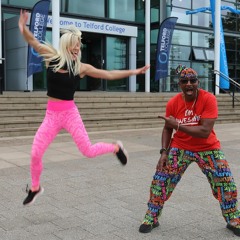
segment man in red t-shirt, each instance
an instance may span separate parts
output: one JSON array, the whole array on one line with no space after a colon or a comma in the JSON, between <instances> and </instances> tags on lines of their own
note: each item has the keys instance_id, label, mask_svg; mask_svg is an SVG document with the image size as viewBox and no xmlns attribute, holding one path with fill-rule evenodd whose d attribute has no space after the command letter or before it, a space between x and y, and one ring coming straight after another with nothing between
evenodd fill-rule
<instances>
[{"instance_id":1,"label":"man in red t-shirt","mask_svg":"<svg viewBox=\"0 0 240 240\"><path fill-rule=\"evenodd\" d=\"M227 161L221 149L220 143L213 129L214 124L218 116L218 112L217 101L214 95L204 90L198 88L199 82L196 71L190 68L185 68L180 65L177 69L177 73L180 75L179 80L179 85L182 91L172 98L167 103L165 116L158 117L165 120L165 125L162 132L162 147L160 151L161 155L156 168L156 172L153 178L150 190L150 198L148 202L148 208L142 224L139 229L140 232L145 233L151 232L152 229L159 226L158 218L161 214L164 204L170 197L177 184L187 168L192 162L196 162L206 176L210 184L214 197L219 201L223 217L227 223L227 228L233 231L234 235L240 236L240 211L237 207L237 188Z\"/></svg>"}]
</instances>

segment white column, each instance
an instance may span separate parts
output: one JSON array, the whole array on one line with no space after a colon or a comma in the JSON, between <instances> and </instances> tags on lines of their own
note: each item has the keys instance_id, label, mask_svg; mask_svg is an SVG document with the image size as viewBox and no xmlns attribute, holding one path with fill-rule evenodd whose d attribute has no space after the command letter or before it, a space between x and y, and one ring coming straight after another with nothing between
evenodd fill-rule
<instances>
[{"instance_id":1,"label":"white column","mask_svg":"<svg viewBox=\"0 0 240 240\"><path fill-rule=\"evenodd\" d=\"M150 25L151 21L150 16L150 0L145 0L145 65L150 64ZM145 92L150 92L150 70L148 70L145 74Z\"/></svg>"},{"instance_id":2,"label":"white column","mask_svg":"<svg viewBox=\"0 0 240 240\"><path fill-rule=\"evenodd\" d=\"M137 42L135 37L131 37L129 41L129 69L135 69L136 67L136 58L137 60L136 51L136 47L137 43L135 42ZM136 92L136 75L133 75L129 77L129 92Z\"/></svg>"},{"instance_id":3,"label":"white column","mask_svg":"<svg viewBox=\"0 0 240 240\"><path fill-rule=\"evenodd\" d=\"M214 62L214 70L220 71L220 30L221 12L221 0L215 0L215 31L214 48L215 55ZM220 78L219 74L215 74L215 79L216 83L215 90L215 94L217 95L219 94Z\"/></svg>"},{"instance_id":4,"label":"white column","mask_svg":"<svg viewBox=\"0 0 240 240\"><path fill-rule=\"evenodd\" d=\"M60 29L60 11L60 0L52 0L52 44L54 48L58 49L59 47Z\"/></svg>"}]
</instances>

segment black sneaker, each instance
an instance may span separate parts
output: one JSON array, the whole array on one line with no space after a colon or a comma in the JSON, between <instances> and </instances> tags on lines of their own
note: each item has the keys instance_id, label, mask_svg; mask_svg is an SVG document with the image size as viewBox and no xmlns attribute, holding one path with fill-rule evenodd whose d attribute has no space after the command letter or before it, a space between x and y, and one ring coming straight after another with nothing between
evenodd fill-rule
<instances>
[{"instance_id":1,"label":"black sneaker","mask_svg":"<svg viewBox=\"0 0 240 240\"><path fill-rule=\"evenodd\" d=\"M126 165L127 164L127 160L128 156L127 151L125 150L121 141L117 141L116 145L117 143L119 146L119 150L116 154L117 157L123 165Z\"/></svg>"},{"instance_id":2,"label":"black sneaker","mask_svg":"<svg viewBox=\"0 0 240 240\"><path fill-rule=\"evenodd\" d=\"M235 235L240 237L240 228L237 228L228 223L226 227L234 233Z\"/></svg>"},{"instance_id":3,"label":"black sneaker","mask_svg":"<svg viewBox=\"0 0 240 240\"><path fill-rule=\"evenodd\" d=\"M159 222L155 222L157 223L154 223L151 225L144 224L140 225L139 230L139 232L144 233L150 233L152 230L153 229L159 226Z\"/></svg>"},{"instance_id":4,"label":"black sneaker","mask_svg":"<svg viewBox=\"0 0 240 240\"><path fill-rule=\"evenodd\" d=\"M23 202L23 205L28 205L33 204L37 197L37 196L41 195L44 191L44 190L41 186L38 191L34 191L34 192L30 190L25 189L27 190L25 191L29 194L28 195Z\"/></svg>"}]
</instances>

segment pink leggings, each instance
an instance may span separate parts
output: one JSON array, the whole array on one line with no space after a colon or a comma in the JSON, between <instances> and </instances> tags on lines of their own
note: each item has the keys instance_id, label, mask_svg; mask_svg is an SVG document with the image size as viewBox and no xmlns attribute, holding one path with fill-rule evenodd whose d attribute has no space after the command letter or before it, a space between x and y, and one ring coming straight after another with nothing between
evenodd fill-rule
<instances>
[{"instance_id":1,"label":"pink leggings","mask_svg":"<svg viewBox=\"0 0 240 240\"><path fill-rule=\"evenodd\" d=\"M70 133L76 144L78 148L82 153L85 157L92 158L104 154L109 153L113 153L115 150L115 145L113 144L101 143L91 144L90 140L78 110L74 102L75 101L53 101L49 100L47 105L47 109L45 117L34 138L31 154L31 166L30 166L32 182L32 187L39 187L40 183L40 176L42 172L43 166L42 162L42 158L46 150L49 145L54 139L58 133L62 129L66 129Z\"/></svg>"}]
</instances>

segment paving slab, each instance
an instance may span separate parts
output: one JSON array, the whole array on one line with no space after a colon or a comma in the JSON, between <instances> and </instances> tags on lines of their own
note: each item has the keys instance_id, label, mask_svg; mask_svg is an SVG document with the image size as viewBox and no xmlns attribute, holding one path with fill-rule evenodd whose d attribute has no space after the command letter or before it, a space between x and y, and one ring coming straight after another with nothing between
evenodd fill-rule
<instances>
[{"instance_id":1,"label":"paving slab","mask_svg":"<svg viewBox=\"0 0 240 240\"><path fill-rule=\"evenodd\" d=\"M129 163L125 166L121 165L114 155L110 154L91 159L86 158L79 152L71 137L67 134L58 135L44 155L44 169L41 179L41 183L45 190L44 194L40 196L32 206L24 207L22 202L26 195L25 190L26 184L30 182L29 168L31 145L33 137L18 137L0 138L0 240L17 240L31 239L38 240L73 240L77 239L92 240L170 240L193 239L204 240L239 239L226 229L226 224L221 215L219 204L211 194L209 183L196 164L192 164L187 170L172 196L166 204L160 220L160 227L154 230L149 234L140 234L138 229L147 208L146 204L149 196L149 188L159 156L159 151L161 144L161 128L150 129L92 132L88 134L93 143L100 141L114 142L120 139L129 152ZM240 185L240 123L232 124L217 124L215 128L239 189Z\"/></svg>"}]
</instances>

